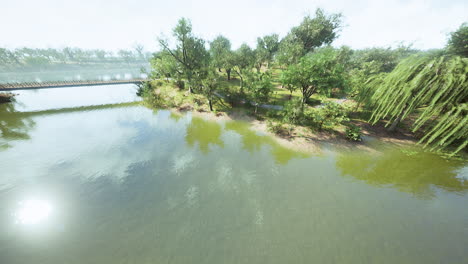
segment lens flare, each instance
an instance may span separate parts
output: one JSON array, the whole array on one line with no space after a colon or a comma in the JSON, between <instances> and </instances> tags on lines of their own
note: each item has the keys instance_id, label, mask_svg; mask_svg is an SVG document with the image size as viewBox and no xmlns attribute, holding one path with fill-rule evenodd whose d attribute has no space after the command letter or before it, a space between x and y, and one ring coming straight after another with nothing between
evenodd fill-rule
<instances>
[{"instance_id":1,"label":"lens flare","mask_svg":"<svg viewBox=\"0 0 468 264\"><path fill-rule=\"evenodd\" d=\"M15 214L16 222L21 224L28 225L32 225L40 223L45 221L49 217L53 210L52 206L49 202L45 200L31 199L20 203L20 207L18 209Z\"/></svg>"}]
</instances>

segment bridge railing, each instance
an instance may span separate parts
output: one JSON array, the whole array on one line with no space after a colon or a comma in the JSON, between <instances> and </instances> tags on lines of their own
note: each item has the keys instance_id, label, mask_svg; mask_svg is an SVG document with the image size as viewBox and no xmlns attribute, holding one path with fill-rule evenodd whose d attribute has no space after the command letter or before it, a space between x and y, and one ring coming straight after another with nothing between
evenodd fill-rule
<instances>
[{"instance_id":1,"label":"bridge railing","mask_svg":"<svg viewBox=\"0 0 468 264\"><path fill-rule=\"evenodd\" d=\"M0 83L0 90L19 89L23 89L30 88L28 89L39 88L50 87L73 86L96 85L114 84L118 84L139 83L147 80L142 78L136 78L138 79L133 79L111 80L92 80L94 81L84 80L79 81L75 80L71 81L36 82Z\"/></svg>"}]
</instances>

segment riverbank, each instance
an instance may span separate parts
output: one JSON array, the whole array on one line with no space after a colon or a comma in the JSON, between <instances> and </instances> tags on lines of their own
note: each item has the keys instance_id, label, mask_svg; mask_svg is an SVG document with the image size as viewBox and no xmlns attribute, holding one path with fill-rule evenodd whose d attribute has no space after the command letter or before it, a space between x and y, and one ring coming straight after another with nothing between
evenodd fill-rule
<instances>
[{"instance_id":1,"label":"riverbank","mask_svg":"<svg viewBox=\"0 0 468 264\"><path fill-rule=\"evenodd\" d=\"M384 143L401 146L414 145L417 141L416 137L403 125L394 132L388 132L383 122L373 125L365 122L366 118L361 117L362 113L350 113L349 120L344 124L338 124L331 127L320 129L313 128L305 125L292 124L282 121L278 116L278 110L268 109L259 109L256 113L246 104L226 102L224 97L219 99L214 103L216 111L210 111L207 100L203 95L190 93L172 86L168 82L153 81L144 96L145 102L149 107L170 109L172 112L182 114L190 111L196 116L215 121L240 121L248 123L252 129L262 134L269 135L282 146L298 151L308 153L320 153L324 146L350 150L355 149L371 151L378 151L377 145ZM360 128L361 141L349 141L346 136L346 130L350 125ZM328 101L334 101L344 105L349 108L354 108L355 102L351 100L345 100L332 98Z\"/></svg>"},{"instance_id":2,"label":"riverbank","mask_svg":"<svg viewBox=\"0 0 468 264\"><path fill-rule=\"evenodd\" d=\"M12 101L15 95L11 93L0 93L0 103L7 103Z\"/></svg>"},{"instance_id":3,"label":"riverbank","mask_svg":"<svg viewBox=\"0 0 468 264\"><path fill-rule=\"evenodd\" d=\"M261 134L272 137L278 144L287 148L304 153L311 154L317 154L322 152L324 146L332 147L336 149L347 150L362 150L376 153L381 151L381 143L389 144L402 147L414 145L418 142L412 135L399 131L395 133L388 132L382 123L372 126L364 122L353 120L352 123L362 128L363 140L358 142L350 141L345 138L345 131L314 131L305 126L293 125L291 130L286 133L273 133L269 127L269 119L262 119L261 117L252 115L251 110L240 107L236 107L224 112L212 112L201 109L196 110L185 105L182 107L173 107L168 109L177 114L185 114L189 111L194 116L217 122L239 121L248 123L251 129Z\"/></svg>"}]
</instances>

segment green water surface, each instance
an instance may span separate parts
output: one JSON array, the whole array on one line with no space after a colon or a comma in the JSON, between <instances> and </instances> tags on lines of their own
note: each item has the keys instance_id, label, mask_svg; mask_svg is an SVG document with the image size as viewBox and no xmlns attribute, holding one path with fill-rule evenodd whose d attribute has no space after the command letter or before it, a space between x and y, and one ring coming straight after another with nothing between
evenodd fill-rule
<instances>
[{"instance_id":1,"label":"green water surface","mask_svg":"<svg viewBox=\"0 0 468 264\"><path fill-rule=\"evenodd\" d=\"M325 146L319 154L303 154L280 146L273 139L250 129L248 124L239 122L212 122L188 114L178 115L165 110L155 111L140 105L134 95L135 87L128 85L95 88L84 87L20 92L16 104L0 104L0 264L105 263L408 263L468 263L468 167L466 162L447 159L418 150L382 146L381 154L355 151L342 151Z\"/></svg>"}]
</instances>

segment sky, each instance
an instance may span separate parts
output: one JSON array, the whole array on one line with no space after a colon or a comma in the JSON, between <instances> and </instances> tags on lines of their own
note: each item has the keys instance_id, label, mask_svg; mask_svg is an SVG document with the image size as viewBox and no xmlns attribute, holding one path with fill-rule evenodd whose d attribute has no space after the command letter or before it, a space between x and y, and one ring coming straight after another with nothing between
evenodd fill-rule
<instances>
[{"instance_id":1,"label":"sky","mask_svg":"<svg viewBox=\"0 0 468 264\"><path fill-rule=\"evenodd\" d=\"M396 46L400 43L412 44L414 48L423 49L441 48L445 46L449 33L455 30L464 22L468 22L468 1L464 0L292 0L237 0L233 1L205 0L184 1L180 0L88 0L72 1L68 0L1 0L0 31L0 47L9 48L27 47L40 48L61 48L68 46L89 49L102 49L116 51L120 49L129 49L140 43L149 51L159 50L156 37L163 35L171 36L172 29L182 16L191 19L195 34L209 41L221 34L231 39L233 48L237 48L244 42L254 47L257 37L277 32L282 38L294 26L299 24L305 15L313 14L316 8L321 7L328 13L342 12L344 26L340 32L340 36L332 45L337 46L346 45L353 48L382 47Z\"/></svg>"}]
</instances>

